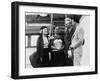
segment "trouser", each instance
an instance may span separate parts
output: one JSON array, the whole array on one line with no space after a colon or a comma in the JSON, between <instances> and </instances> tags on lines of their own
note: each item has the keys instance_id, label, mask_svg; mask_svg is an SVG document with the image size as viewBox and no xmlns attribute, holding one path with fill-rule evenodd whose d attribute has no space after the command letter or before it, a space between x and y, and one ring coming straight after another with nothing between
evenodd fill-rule
<instances>
[{"instance_id":1,"label":"trouser","mask_svg":"<svg viewBox=\"0 0 100 81\"><path fill-rule=\"evenodd\" d=\"M65 66L73 66L73 57L69 58L68 55L68 50L65 50L64 54L65 52Z\"/></svg>"},{"instance_id":2,"label":"trouser","mask_svg":"<svg viewBox=\"0 0 100 81\"><path fill-rule=\"evenodd\" d=\"M44 48L43 50L42 61L41 66L46 67L44 66L49 66L49 49L48 48Z\"/></svg>"},{"instance_id":3,"label":"trouser","mask_svg":"<svg viewBox=\"0 0 100 81\"><path fill-rule=\"evenodd\" d=\"M77 53L78 54L74 54L74 61L73 59L74 63L74 66L80 66L81 58L82 57L81 54Z\"/></svg>"},{"instance_id":4,"label":"trouser","mask_svg":"<svg viewBox=\"0 0 100 81\"><path fill-rule=\"evenodd\" d=\"M65 61L65 55L63 50L59 50L61 51L52 51L51 56L51 66L63 66Z\"/></svg>"}]
</instances>

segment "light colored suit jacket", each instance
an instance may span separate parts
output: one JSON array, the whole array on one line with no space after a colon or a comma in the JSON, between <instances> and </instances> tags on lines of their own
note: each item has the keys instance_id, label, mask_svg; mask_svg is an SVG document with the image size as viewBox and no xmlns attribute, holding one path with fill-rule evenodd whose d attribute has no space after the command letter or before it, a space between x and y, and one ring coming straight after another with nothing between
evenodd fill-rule
<instances>
[{"instance_id":1,"label":"light colored suit jacket","mask_svg":"<svg viewBox=\"0 0 100 81\"><path fill-rule=\"evenodd\" d=\"M72 40L71 45L74 49L74 55L77 54L82 55L82 47L84 39L84 29L83 28L78 26L75 31L72 37Z\"/></svg>"},{"instance_id":2,"label":"light colored suit jacket","mask_svg":"<svg viewBox=\"0 0 100 81\"><path fill-rule=\"evenodd\" d=\"M72 37L71 46L72 47L74 48L73 53L73 62L74 66L80 66L81 62L82 53L83 49L82 48L84 47L82 47L84 39L84 29L78 26L75 31Z\"/></svg>"}]
</instances>

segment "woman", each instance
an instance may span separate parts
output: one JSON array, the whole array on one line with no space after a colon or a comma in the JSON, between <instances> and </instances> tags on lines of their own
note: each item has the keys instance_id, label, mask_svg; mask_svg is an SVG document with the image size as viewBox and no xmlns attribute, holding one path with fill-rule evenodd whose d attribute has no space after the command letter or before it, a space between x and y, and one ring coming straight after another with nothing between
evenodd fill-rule
<instances>
[{"instance_id":1,"label":"woman","mask_svg":"<svg viewBox=\"0 0 100 81\"><path fill-rule=\"evenodd\" d=\"M49 64L49 45L48 36L47 27L46 26L42 26L40 29L40 36L38 37L37 44L37 53L39 54L41 65L40 66L42 67L50 65Z\"/></svg>"},{"instance_id":2,"label":"woman","mask_svg":"<svg viewBox=\"0 0 100 81\"><path fill-rule=\"evenodd\" d=\"M64 47L63 38L60 37L63 37L59 34L61 34L58 26L56 28L55 26L54 32L54 36L52 37L51 44L51 50L52 48L51 55L51 66L63 66L65 61Z\"/></svg>"}]
</instances>

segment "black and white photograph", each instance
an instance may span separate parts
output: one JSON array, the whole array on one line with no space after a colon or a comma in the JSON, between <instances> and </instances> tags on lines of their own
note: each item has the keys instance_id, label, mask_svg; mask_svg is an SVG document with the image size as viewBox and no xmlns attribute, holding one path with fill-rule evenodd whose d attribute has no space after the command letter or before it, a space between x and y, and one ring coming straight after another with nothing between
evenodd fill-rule
<instances>
[{"instance_id":1,"label":"black and white photograph","mask_svg":"<svg viewBox=\"0 0 100 81\"><path fill-rule=\"evenodd\" d=\"M96 34L97 28L97 7L89 6L83 6L67 5L53 4L35 3L19 2L15 2L13 3L12 4L12 28L13 32L12 39L14 40L12 44L14 52L13 50L14 55L12 54L12 78L32 78L43 77L62 76L91 74L96 74L97 72L97 32ZM15 64L14 66L13 64L14 62Z\"/></svg>"},{"instance_id":2,"label":"black and white photograph","mask_svg":"<svg viewBox=\"0 0 100 81\"><path fill-rule=\"evenodd\" d=\"M25 34L26 52L25 50L26 58L26 63L25 67L27 68L44 67L48 67L65 66L82 66L89 65L89 63L90 57L88 53L89 53L89 48L90 48L89 45L87 49L86 45L84 44L88 44L89 38L89 32L89 30L85 36L85 31L90 25L90 16L88 15L84 15L68 14L64 14L42 13L26 12L25 15ZM87 34L88 38L86 36ZM86 40L86 43L85 42Z\"/></svg>"}]
</instances>

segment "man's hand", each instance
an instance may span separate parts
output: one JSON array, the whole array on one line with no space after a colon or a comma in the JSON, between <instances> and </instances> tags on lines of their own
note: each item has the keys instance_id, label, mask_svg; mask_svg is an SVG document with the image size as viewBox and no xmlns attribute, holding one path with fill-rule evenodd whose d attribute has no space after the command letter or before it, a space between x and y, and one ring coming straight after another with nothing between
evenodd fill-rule
<instances>
[{"instance_id":1,"label":"man's hand","mask_svg":"<svg viewBox=\"0 0 100 81\"><path fill-rule=\"evenodd\" d=\"M68 51L68 58L71 58L72 57L72 53L71 49L69 50Z\"/></svg>"}]
</instances>

